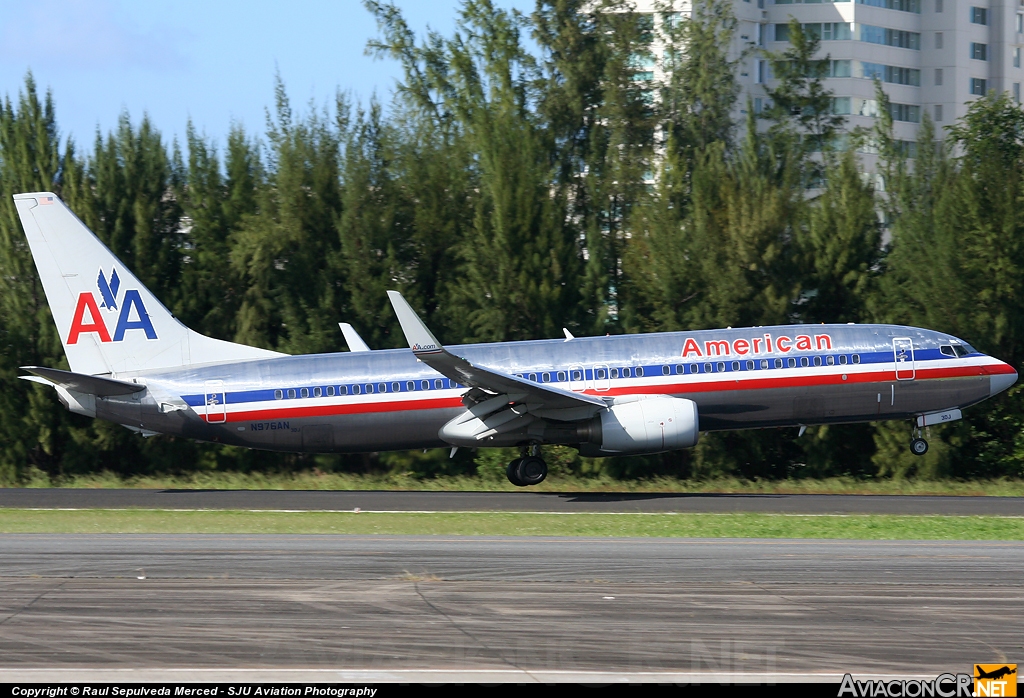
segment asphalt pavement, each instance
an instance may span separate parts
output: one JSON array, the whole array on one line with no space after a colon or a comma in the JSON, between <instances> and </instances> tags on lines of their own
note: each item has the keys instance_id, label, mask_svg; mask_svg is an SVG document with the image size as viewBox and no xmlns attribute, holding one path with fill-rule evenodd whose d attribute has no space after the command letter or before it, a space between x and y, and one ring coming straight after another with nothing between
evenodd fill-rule
<instances>
[{"instance_id":1,"label":"asphalt pavement","mask_svg":"<svg viewBox=\"0 0 1024 698\"><path fill-rule=\"evenodd\" d=\"M206 677L260 672L304 678L319 676L491 677L479 680L546 680L554 676L668 676L748 675L837 677L846 672L910 676L969 670L972 662L1015 662L1024 656L1024 581L1024 544L1013 542L746 540L326 536L17 534L0 537L0 682L43 676L169 676L190 667Z\"/></svg>"},{"instance_id":2,"label":"asphalt pavement","mask_svg":"<svg viewBox=\"0 0 1024 698\"><path fill-rule=\"evenodd\" d=\"M777 494L570 493L518 492L421 492L370 491L216 490L55 489L0 489L0 508L106 508L290 510L379 511L525 511L548 512L673 512L706 513L751 512L810 514L908 514L1024 516L1024 497L1010 497Z\"/></svg>"}]
</instances>

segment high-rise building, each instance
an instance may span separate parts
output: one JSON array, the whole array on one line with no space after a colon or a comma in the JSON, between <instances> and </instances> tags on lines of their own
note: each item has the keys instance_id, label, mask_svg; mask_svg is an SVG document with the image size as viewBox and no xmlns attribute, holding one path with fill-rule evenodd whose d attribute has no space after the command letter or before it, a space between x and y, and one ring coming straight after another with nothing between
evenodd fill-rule
<instances>
[{"instance_id":1,"label":"high-rise building","mask_svg":"<svg viewBox=\"0 0 1024 698\"><path fill-rule=\"evenodd\" d=\"M1008 93L1019 102L1024 74L1021 55L1024 48L1024 0L733 0L735 14L739 23L734 48L735 54L752 45L777 53L787 48L790 18L794 18L821 40L819 56L830 58L825 85L835 94L834 111L847 116L848 127L870 127L879 111L872 79L879 78L890 100L896 138L913 144L922 115L927 112L941 129L966 113L968 103L991 90ZM745 110L748 96L756 112L768 103L764 85L772 79L769 65L761 55L753 55L742 63L737 78L741 89L737 117ZM637 11L655 13L655 0L639 0ZM686 16L692 5L678 2L675 7Z\"/></svg>"}]
</instances>

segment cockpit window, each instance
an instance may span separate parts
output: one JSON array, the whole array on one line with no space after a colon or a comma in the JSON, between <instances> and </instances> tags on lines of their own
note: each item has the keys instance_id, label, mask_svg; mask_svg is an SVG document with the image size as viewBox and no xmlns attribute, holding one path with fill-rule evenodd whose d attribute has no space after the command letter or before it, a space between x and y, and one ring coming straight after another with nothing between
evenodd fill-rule
<instances>
[{"instance_id":1,"label":"cockpit window","mask_svg":"<svg viewBox=\"0 0 1024 698\"><path fill-rule=\"evenodd\" d=\"M960 344L951 345L958 357L962 357L967 355L971 352L968 348Z\"/></svg>"},{"instance_id":2,"label":"cockpit window","mask_svg":"<svg viewBox=\"0 0 1024 698\"><path fill-rule=\"evenodd\" d=\"M952 357L956 358L956 353L951 345L940 345L939 349L940 349L941 354Z\"/></svg>"}]
</instances>

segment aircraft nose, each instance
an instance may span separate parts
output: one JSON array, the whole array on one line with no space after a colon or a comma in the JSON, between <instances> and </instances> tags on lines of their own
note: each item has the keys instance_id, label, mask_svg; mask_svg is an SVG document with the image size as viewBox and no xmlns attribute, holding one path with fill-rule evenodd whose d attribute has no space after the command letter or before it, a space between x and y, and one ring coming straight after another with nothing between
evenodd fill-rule
<instances>
[{"instance_id":1,"label":"aircraft nose","mask_svg":"<svg viewBox=\"0 0 1024 698\"><path fill-rule=\"evenodd\" d=\"M990 396L993 396L1011 387L1018 380L1018 373L1010 365L1003 363L997 367L997 370L990 375Z\"/></svg>"}]
</instances>

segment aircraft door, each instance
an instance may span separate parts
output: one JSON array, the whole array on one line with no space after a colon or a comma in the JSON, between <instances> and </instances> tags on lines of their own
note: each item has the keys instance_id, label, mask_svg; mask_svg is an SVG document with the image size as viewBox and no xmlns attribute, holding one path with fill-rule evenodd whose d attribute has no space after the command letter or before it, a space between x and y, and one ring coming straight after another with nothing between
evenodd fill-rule
<instances>
[{"instance_id":1,"label":"aircraft door","mask_svg":"<svg viewBox=\"0 0 1024 698\"><path fill-rule=\"evenodd\" d=\"M914 356L913 343L910 338L894 338L892 341L894 350L895 370L896 380L915 380L916 374Z\"/></svg>"},{"instance_id":2,"label":"aircraft door","mask_svg":"<svg viewBox=\"0 0 1024 698\"><path fill-rule=\"evenodd\" d=\"M573 365L569 367L569 376L570 390L578 392L583 392L586 388L586 378L585 369L580 365Z\"/></svg>"},{"instance_id":3,"label":"aircraft door","mask_svg":"<svg viewBox=\"0 0 1024 698\"><path fill-rule=\"evenodd\" d=\"M205 382L205 393L206 419L208 423L222 423L226 422L226 394L223 387L223 381L219 380L211 380Z\"/></svg>"}]
</instances>

